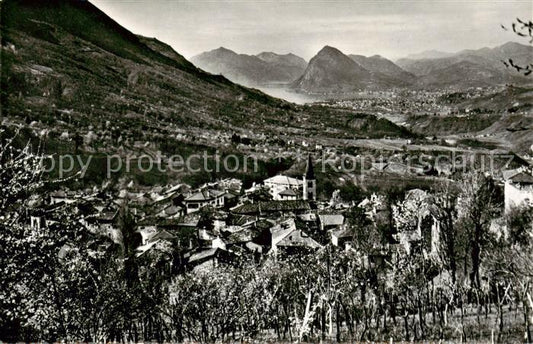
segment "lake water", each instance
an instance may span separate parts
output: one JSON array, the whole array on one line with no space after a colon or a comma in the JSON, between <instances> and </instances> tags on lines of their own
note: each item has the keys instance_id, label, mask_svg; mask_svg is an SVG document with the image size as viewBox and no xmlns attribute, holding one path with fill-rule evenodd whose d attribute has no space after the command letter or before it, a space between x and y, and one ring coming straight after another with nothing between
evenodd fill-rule
<instances>
[{"instance_id":1,"label":"lake water","mask_svg":"<svg viewBox=\"0 0 533 344\"><path fill-rule=\"evenodd\" d=\"M298 93L291 90L286 86L282 85L269 85L267 86L254 86L254 88L258 89L268 95L298 104L302 104L315 102L321 100L317 97L313 97L312 95Z\"/></svg>"}]
</instances>

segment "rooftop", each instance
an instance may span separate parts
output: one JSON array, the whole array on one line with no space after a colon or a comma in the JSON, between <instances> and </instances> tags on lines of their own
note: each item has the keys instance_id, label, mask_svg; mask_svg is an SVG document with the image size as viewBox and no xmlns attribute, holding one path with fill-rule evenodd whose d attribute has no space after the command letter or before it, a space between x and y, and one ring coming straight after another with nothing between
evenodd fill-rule
<instances>
[{"instance_id":1,"label":"rooftop","mask_svg":"<svg viewBox=\"0 0 533 344\"><path fill-rule=\"evenodd\" d=\"M309 202L304 200L290 200L288 201L279 201L259 202L252 204L246 204L233 209L233 213L238 214L255 214L263 212L291 211L302 211L311 209Z\"/></svg>"},{"instance_id":2,"label":"rooftop","mask_svg":"<svg viewBox=\"0 0 533 344\"><path fill-rule=\"evenodd\" d=\"M186 203L187 202L196 201L207 201L215 199L221 196L225 193L223 191L210 189L203 189L185 198Z\"/></svg>"},{"instance_id":3,"label":"rooftop","mask_svg":"<svg viewBox=\"0 0 533 344\"><path fill-rule=\"evenodd\" d=\"M300 230L295 230L286 236L280 241L277 244L278 247L299 247L318 248L322 247L320 244L310 237L304 232Z\"/></svg>"},{"instance_id":4,"label":"rooftop","mask_svg":"<svg viewBox=\"0 0 533 344\"><path fill-rule=\"evenodd\" d=\"M202 260L208 258L214 257L218 249L219 248L211 248L206 250L205 250L192 254L189 259L189 263L196 261Z\"/></svg>"},{"instance_id":5,"label":"rooftop","mask_svg":"<svg viewBox=\"0 0 533 344\"><path fill-rule=\"evenodd\" d=\"M265 185L266 184L274 184L283 185L298 186L303 185L303 181L295 178L281 175L277 175L275 176L264 180Z\"/></svg>"},{"instance_id":6,"label":"rooftop","mask_svg":"<svg viewBox=\"0 0 533 344\"><path fill-rule=\"evenodd\" d=\"M290 188L287 188L279 193L280 196L298 196L298 193L294 190Z\"/></svg>"},{"instance_id":7,"label":"rooftop","mask_svg":"<svg viewBox=\"0 0 533 344\"><path fill-rule=\"evenodd\" d=\"M343 224L344 222L344 216L340 214L333 214L329 215L320 215L318 216L321 223L325 226L338 226Z\"/></svg>"},{"instance_id":8,"label":"rooftop","mask_svg":"<svg viewBox=\"0 0 533 344\"><path fill-rule=\"evenodd\" d=\"M515 175L508 179L510 180L514 183L523 184L533 184L533 175L523 172L521 172Z\"/></svg>"}]
</instances>

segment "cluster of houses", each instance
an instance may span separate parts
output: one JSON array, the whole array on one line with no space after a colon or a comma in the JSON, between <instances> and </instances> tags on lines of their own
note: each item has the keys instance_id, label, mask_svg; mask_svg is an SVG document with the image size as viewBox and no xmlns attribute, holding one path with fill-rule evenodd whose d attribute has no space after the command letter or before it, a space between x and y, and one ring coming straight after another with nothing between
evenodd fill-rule
<instances>
[{"instance_id":1,"label":"cluster of houses","mask_svg":"<svg viewBox=\"0 0 533 344\"><path fill-rule=\"evenodd\" d=\"M80 223L93 233L106 235L109 239L109 244L123 244L122 232L119 228L118 219L120 210L126 203L129 212L136 220L135 232L138 239L136 257L143 257L158 252L169 252L169 263L177 269L190 270L199 269L237 260L241 257L258 260L268 256L272 257L316 250L330 244L345 250L353 250L354 233L345 213L354 207L360 207L369 221L377 221L381 217L386 217L387 205L384 197L374 194L359 203L344 203L334 195L329 202L317 201L317 183L311 156L309 156L305 173L299 178L282 175L273 176L246 190L239 179L226 179L203 185L195 190L186 184L138 189L129 184L117 193L108 192L95 189L81 192L59 190L51 193L44 199L35 199L33 212L30 208L29 224L33 229L52 225L58 220L52 215L63 207L73 206ZM520 205L533 206L533 175L526 169L505 171L505 211ZM396 244L408 251L417 243L424 242L430 243L426 249L430 255L438 250L439 224L432 208L424 209L424 217L433 218L429 241L422 237L421 221L414 230L400 233L395 236ZM408 191L405 202L420 202L428 195L417 189ZM378 259L381 247L376 247L376 256L367 258ZM259 193L268 197L256 197Z\"/></svg>"},{"instance_id":2,"label":"cluster of houses","mask_svg":"<svg viewBox=\"0 0 533 344\"><path fill-rule=\"evenodd\" d=\"M490 113L491 111L487 109L477 109L470 107L461 107L461 102L447 101L445 100L455 100L459 97L460 100L472 99L504 91L504 86L497 86L493 87L472 87L466 90L444 90L430 91L426 90L396 91L368 91L360 92L357 98L348 100L340 100L320 103L325 106L338 106L353 109L353 110L374 113L378 115L387 114L420 114L445 116L454 114L459 116L474 113Z\"/></svg>"},{"instance_id":3,"label":"cluster of houses","mask_svg":"<svg viewBox=\"0 0 533 344\"><path fill-rule=\"evenodd\" d=\"M231 178L205 184L195 190L186 184L140 189L131 183L117 192L94 189L80 191L60 190L49 193L45 198L36 196L28 215L29 225L35 230L59 222L58 213L74 210L79 223L93 233L107 236L110 244L123 244L122 232L119 228L119 213L126 203L130 214L135 218L138 241L136 256L141 257L160 249L179 248L180 255L174 264L179 264L188 269L248 254L254 256L320 248L332 239L331 232L345 230L344 216L339 214L323 215L319 213L331 211L317 202L316 180L311 157L309 157L306 171L301 179L280 175L265 179L262 183L245 190L240 180ZM256 200L253 195L261 191L268 195L267 199ZM333 239L339 246L342 240Z\"/></svg>"}]
</instances>

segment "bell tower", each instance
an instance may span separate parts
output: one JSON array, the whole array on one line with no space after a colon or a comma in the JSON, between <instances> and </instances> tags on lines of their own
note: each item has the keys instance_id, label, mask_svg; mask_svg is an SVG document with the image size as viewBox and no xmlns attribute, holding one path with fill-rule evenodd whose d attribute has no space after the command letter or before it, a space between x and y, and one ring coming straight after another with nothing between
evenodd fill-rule
<instances>
[{"instance_id":1,"label":"bell tower","mask_svg":"<svg viewBox=\"0 0 533 344\"><path fill-rule=\"evenodd\" d=\"M311 155L309 154L305 173L303 176L303 200L316 201L316 181Z\"/></svg>"}]
</instances>

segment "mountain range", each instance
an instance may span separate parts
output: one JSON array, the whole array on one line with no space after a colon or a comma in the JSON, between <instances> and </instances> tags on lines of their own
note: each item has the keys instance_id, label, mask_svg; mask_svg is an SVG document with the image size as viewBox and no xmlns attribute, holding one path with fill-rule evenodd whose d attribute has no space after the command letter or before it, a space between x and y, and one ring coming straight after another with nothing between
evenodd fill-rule
<instances>
[{"instance_id":1,"label":"mountain range","mask_svg":"<svg viewBox=\"0 0 533 344\"><path fill-rule=\"evenodd\" d=\"M433 58L409 59L401 59L395 62L402 68L418 77L418 86L424 88L438 88L454 86L459 87L490 86L497 84L531 82L511 68L506 68L503 62L511 58L515 63L527 65L533 61L533 47L513 42L509 42L500 46L475 50L464 50L449 56Z\"/></svg>"},{"instance_id":2,"label":"mountain range","mask_svg":"<svg viewBox=\"0 0 533 344\"><path fill-rule=\"evenodd\" d=\"M375 74L382 74L382 76L391 79L395 84L404 85L409 85L414 82L415 76L412 74L406 71L391 61L379 55L374 55L370 57L366 57L362 55L356 55L350 54L349 57L360 65L364 68Z\"/></svg>"},{"instance_id":3,"label":"mountain range","mask_svg":"<svg viewBox=\"0 0 533 344\"><path fill-rule=\"evenodd\" d=\"M448 57L454 55L453 53L439 51L437 50L428 50L418 53L410 54L405 57L405 59L411 59L415 60L424 59L441 58Z\"/></svg>"},{"instance_id":4,"label":"mountain range","mask_svg":"<svg viewBox=\"0 0 533 344\"><path fill-rule=\"evenodd\" d=\"M201 68L217 74L222 74L235 82L252 83L258 84L275 81L289 83L294 90L309 93L325 93L333 95L365 90L385 90L395 88L428 89L462 89L472 87L482 87L511 83L522 84L531 81L511 68L506 68L503 62L511 58L519 64L529 64L533 59L533 47L512 42L493 48L484 48L477 50L465 50L454 54L435 51L429 51L412 55L394 62L378 55L368 57L354 54L347 55L332 46L325 46L306 65L304 60L293 55L277 55L273 53L263 53L255 56L238 54L232 51L221 48L196 56L191 61ZM291 63L280 57L292 56ZM261 59L267 54L277 58ZM288 73L288 64L292 67Z\"/></svg>"},{"instance_id":5,"label":"mountain range","mask_svg":"<svg viewBox=\"0 0 533 344\"><path fill-rule=\"evenodd\" d=\"M92 131L103 133L109 125L122 137L122 142L146 141L159 142L171 152L180 145L170 138L182 135L184 131L193 137L205 136L205 144L219 145L214 136L253 131L274 136L288 135L296 130L304 135L307 131L322 132L324 127L333 128L326 134L335 137L353 137L353 129L348 123L353 114L347 110L337 109L325 110L318 106L298 106L231 82L223 76L210 74L196 67L168 45L156 39L134 35L86 0L6 0L0 2L2 43L1 51L0 107L3 123L34 123L37 127L44 126L39 132L50 132L50 137L58 137L61 133L76 132L83 136ZM378 133L361 130L361 135L410 135L406 130L391 123L382 126L384 121L373 116L367 116L368 127L379 124L386 129ZM303 66L302 60L290 55L281 56L265 52L253 58L266 65L274 63Z\"/></svg>"},{"instance_id":6,"label":"mountain range","mask_svg":"<svg viewBox=\"0 0 533 344\"><path fill-rule=\"evenodd\" d=\"M265 52L255 55L238 54L231 50L222 47L208 52L202 53L191 58L191 61L197 66L208 72L215 74L221 74L232 81L245 85L258 85L272 83L285 83L293 81L302 74L308 64L304 59L293 54L288 54L282 55L271 52Z\"/></svg>"},{"instance_id":7,"label":"mountain range","mask_svg":"<svg viewBox=\"0 0 533 344\"><path fill-rule=\"evenodd\" d=\"M360 55L345 55L339 50L333 47L325 46L310 61L303 75L290 85L293 89L310 93L342 93L360 90L372 90L387 89L395 87L399 87L408 86L413 82L414 76L398 67L391 61L377 55L371 57L367 57Z\"/></svg>"}]
</instances>

